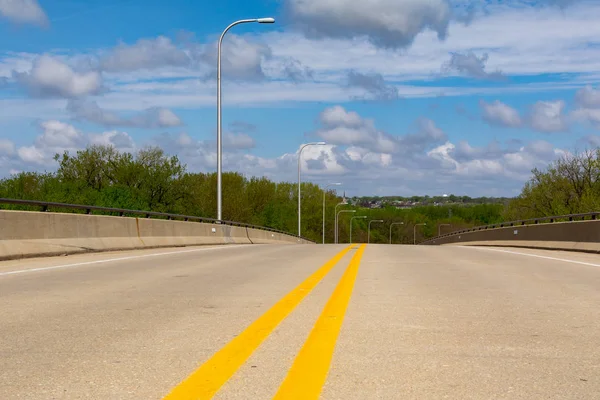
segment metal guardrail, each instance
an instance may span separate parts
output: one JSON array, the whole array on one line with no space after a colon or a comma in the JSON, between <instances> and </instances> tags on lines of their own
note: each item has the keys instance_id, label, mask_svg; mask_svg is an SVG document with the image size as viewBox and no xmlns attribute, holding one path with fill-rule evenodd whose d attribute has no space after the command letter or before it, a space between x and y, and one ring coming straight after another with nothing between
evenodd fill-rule
<instances>
[{"instance_id":1,"label":"metal guardrail","mask_svg":"<svg viewBox=\"0 0 600 400\"><path fill-rule=\"evenodd\" d=\"M591 213L570 214L566 215L545 217L522 220L512 221L475 227L447 233L427 240L418 244L426 244L447 237L459 235L466 233L499 228L519 226L544 223L567 222L571 222L579 220L585 220L589 218L591 220L597 220L600 215L600 212L589 212Z\"/></svg>"},{"instance_id":2,"label":"metal guardrail","mask_svg":"<svg viewBox=\"0 0 600 400\"><path fill-rule=\"evenodd\" d=\"M177 214L115 208L74 204L28 200L0 198L0 204L5 204L26 206L33 207L40 207L42 212L47 212L51 209L63 209L84 210L86 214L90 215L93 211L113 213L123 217L130 215L142 215L146 218L157 217L169 220L178 220L227 225L267 231L275 233L283 234L294 237L314 243L314 241L297 235L272 228L259 226L231 221L221 220L210 218Z\"/></svg>"}]
</instances>

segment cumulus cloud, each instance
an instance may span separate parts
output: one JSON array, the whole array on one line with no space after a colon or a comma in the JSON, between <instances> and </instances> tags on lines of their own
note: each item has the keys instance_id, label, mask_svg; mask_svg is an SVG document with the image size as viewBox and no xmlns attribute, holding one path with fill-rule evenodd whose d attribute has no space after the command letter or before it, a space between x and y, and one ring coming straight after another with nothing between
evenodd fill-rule
<instances>
[{"instance_id":1,"label":"cumulus cloud","mask_svg":"<svg viewBox=\"0 0 600 400\"><path fill-rule=\"evenodd\" d=\"M43 148L77 148L84 144L84 137L82 133L73 126L56 120L51 120L40 123L40 126L44 132L36 138L35 143L36 147Z\"/></svg>"},{"instance_id":2,"label":"cumulus cloud","mask_svg":"<svg viewBox=\"0 0 600 400\"><path fill-rule=\"evenodd\" d=\"M55 120L49 120L41 123L39 128L43 131L35 140L33 145L20 147L17 151L18 156L23 162L40 166L46 166L52 163L53 156L57 153L61 153L66 150L73 151L85 146L86 138L81 132L71 125Z\"/></svg>"},{"instance_id":3,"label":"cumulus cloud","mask_svg":"<svg viewBox=\"0 0 600 400\"><path fill-rule=\"evenodd\" d=\"M45 12L40 6L37 0L0 0L0 16L17 23L38 25L43 27L48 25L48 19Z\"/></svg>"},{"instance_id":4,"label":"cumulus cloud","mask_svg":"<svg viewBox=\"0 0 600 400\"><path fill-rule=\"evenodd\" d=\"M578 108L571 112L571 117L575 120L589 123L600 130L600 89L595 89L589 85L576 92L575 99Z\"/></svg>"},{"instance_id":5,"label":"cumulus cloud","mask_svg":"<svg viewBox=\"0 0 600 400\"><path fill-rule=\"evenodd\" d=\"M450 61L446 63L442 66L442 70L446 72L454 71L467 76L479 79L486 79L497 80L506 78L501 71L489 72L486 71L486 64L488 60L488 54L486 53L479 57L472 52L465 53L452 53Z\"/></svg>"},{"instance_id":6,"label":"cumulus cloud","mask_svg":"<svg viewBox=\"0 0 600 400\"><path fill-rule=\"evenodd\" d=\"M600 89L594 89L592 86L588 85L587 86L577 91L575 97L576 103L582 108L600 108Z\"/></svg>"},{"instance_id":7,"label":"cumulus cloud","mask_svg":"<svg viewBox=\"0 0 600 400\"><path fill-rule=\"evenodd\" d=\"M568 119L565 113L566 104L563 100L549 101L539 101L533 104L526 115L522 118L517 110L497 100L491 103L481 100L480 105L483 115L483 119L491 125L513 128L526 127L539 132L545 133L564 132L568 131Z\"/></svg>"},{"instance_id":8,"label":"cumulus cloud","mask_svg":"<svg viewBox=\"0 0 600 400\"><path fill-rule=\"evenodd\" d=\"M590 146L598 148L599 146L600 148L600 136L598 135L588 135L583 138L583 141Z\"/></svg>"},{"instance_id":9,"label":"cumulus cloud","mask_svg":"<svg viewBox=\"0 0 600 400\"><path fill-rule=\"evenodd\" d=\"M548 142L540 141L504 146L494 141L486 146L478 147L465 142L451 143L443 131L431 120L419 119L416 133L399 137L399 153L387 153L357 145L332 145L307 147L302 156L302 169L307 178L316 183L330 182L333 176L340 180L349 177L355 186L354 194L362 195L371 194L404 195L441 193L449 191L471 195L514 195L530 176L530 169L543 166L565 153ZM16 156L22 164L11 161L10 168L18 167L23 170L46 168L53 165L52 156L67 149L74 151L88 144L111 145L125 151L134 151L137 147L127 133L115 131L86 135L69 125L56 121L47 121L42 126L42 133L32 146L18 148ZM248 176L266 176L276 181L294 181L297 167L297 152L283 154L277 157L267 158L249 154L242 154L226 147L223 160L225 170L241 172ZM158 145L170 154L176 154L193 171L214 171L216 163L216 154L213 141L198 140L185 133L177 134L164 133L153 138L150 144ZM347 111L325 117L329 124L340 120L352 126L360 126L364 119Z\"/></svg>"},{"instance_id":10,"label":"cumulus cloud","mask_svg":"<svg viewBox=\"0 0 600 400\"><path fill-rule=\"evenodd\" d=\"M0 138L0 156L9 156L14 154L15 152L15 146L13 142L7 139L4 139Z\"/></svg>"},{"instance_id":11,"label":"cumulus cloud","mask_svg":"<svg viewBox=\"0 0 600 400\"><path fill-rule=\"evenodd\" d=\"M135 150L135 144L130 136L126 132L110 131L97 134L88 134L84 133L72 125L56 120L48 120L40 123L39 128L42 132L35 139L32 145L19 147L16 152L18 158L29 170L32 167L42 167L46 168L55 165L54 158L55 154L61 154L66 151L73 153L84 148L89 145L97 145L112 146L121 150L130 151Z\"/></svg>"},{"instance_id":12,"label":"cumulus cloud","mask_svg":"<svg viewBox=\"0 0 600 400\"><path fill-rule=\"evenodd\" d=\"M327 142L332 144L341 145L356 145L380 152L385 153L391 153L397 151L398 147L398 143L397 139L386 133L376 129L373 120L368 119L364 119L355 112L351 111L347 111L341 106L336 106L325 109L320 115L321 128L314 133Z\"/></svg>"},{"instance_id":13,"label":"cumulus cloud","mask_svg":"<svg viewBox=\"0 0 600 400\"><path fill-rule=\"evenodd\" d=\"M101 68L109 72L118 72L133 71L143 69L151 69L170 66L190 66L191 60L187 53L182 49L178 48L169 38L162 36L152 39L140 39L135 44L129 45L121 43L100 61Z\"/></svg>"},{"instance_id":14,"label":"cumulus cloud","mask_svg":"<svg viewBox=\"0 0 600 400\"><path fill-rule=\"evenodd\" d=\"M348 74L348 86L360 88L367 92L372 99L379 100L395 100L399 98L398 89L395 87L386 83L382 75L377 73L364 74L354 71L350 71Z\"/></svg>"},{"instance_id":15,"label":"cumulus cloud","mask_svg":"<svg viewBox=\"0 0 600 400\"><path fill-rule=\"evenodd\" d=\"M488 124L514 128L522 126L522 120L517 110L497 100L491 103L481 100L480 104L483 114L483 118Z\"/></svg>"},{"instance_id":16,"label":"cumulus cloud","mask_svg":"<svg viewBox=\"0 0 600 400\"><path fill-rule=\"evenodd\" d=\"M95 71L79 72L76 71L68 65L58 59L48 55L42 55L34 60L30 72L19 72L13 71L13 78L28 90L31 95L38 97L58 97L71 98L80 97L93 94L98 94L102 89L102 78L99 72Z\"/></svg>"},{"instance_id":17,"label":"cumulus cloud","mask_svg":"<svg viewBox=\"0 0 600 400\"><path fill-rule=\"evenodd\" d=\"M447 173L458 177L463 176L470 179L482 178L487 179L496 179L496 184L501 184L499 180L508 178L512 180L523 181L527 180L532 169L537 167L544 168L552 161L564 154L562 150L554 148L553 144L543 141L534 141L515 150L501 147L496 141L485 147L472 147L465 142L458 146L448 142L428 152L428 156L438 160L442 169Z\"/></svg>"},{"instance_id":18,"label":"cumulus cloud","mask_svg":"<svg viewBox=\"0 0 600 400\"><path fill-rule=\"evenodd\" d=\"M249 149L254 148L256 144L253 138L248 135L244 133L223 133L223 147L232 150L236 150Z\"/></svg>"},{"instance_id":19,"label":"cumulus cloud","mask_svg":"<svg viewBox=\"0 0 600 400\"><path fill-rule=\"evenodd\" d=\"M75 118L92 122L106 126L114 126L144 128L161 128L181 126L184 124L177 115L170 110L165 108L151 108L129 117L124 117L109 111L103 110L96 102L77 99L68 101L67 108Z\"/></svg>"},{"instance_id":20,"label":"cumulus cloud","mask_svg":"<svg viewBox=\"0 0 600 400\"><path fill-rule=\"evenodd\" d=\"M578 120L583 122L587 122L591 124L600 130L600 108L596 109L580 108L582 109L577 109L572 112L571 115L575 120Z\"/></svg>"},{"instance_id":21,"label":"cumulus cloud","mask_svg":"<svg viewBox=\"0 0 600 400\"><path fill-rule=\"evenodd\" d=\"M89 135L89 144L94 145L109 146L125 151L131 151L135 149L135 144L133 140L129 134L125 132L116 131L107 131L100 134L93 134Z\"/></svg>"},{"instance_id":22,"label":"cumulus cloud","mask_svg":"<svg viewBox=\"0 0 600 400\"><path fill-rule=\"evenodd\" d=\"M568 130L566 119L564 114L565 102L561 100L557 101L538 101L532 106L528 118L530 127L535 130L546 133L559 132L563 132Z\"/></svg>"},{"instance_id":23,"label":"cumulus cloud","mask_svg":"<svg viewBox=\"0 0 600 400\"><path fill-rule=\"evenodd\" d=\"M433 120L425 118L418 119L418 131L415 133L402 136L399 138L399 142L404 152L408 152L424 150L432 145L445 142L448 140L447 135L437 126Z\"/></svg>"},{"instance_id":24,"label":"cumulus cloud","mask_svg":"<svg viewBox=\"0 0 600 400\"><path fill-rule=\"evenodd\" d=\"M263 60L270 58L272 54L270 47L262 43L254 42L250 41L243 37L234 34L230 34L223 40L221 58L223 75L229 79L250 80L257 80L264 79L265 75L263 68ZM212 71L209 75L210 78L216 78L217 55L217 42L206 46L200 51L199 58Z\"/></svg>"},{"instance_id":25,"label":"cumulus cloud","mask_svg":"<svg viewBox=\"0 0 600 400\"><path fill-rule=\"evenodd\" d=\"M431 119L421 118L417 121L417 130L413 133L402 135L393 135L377 129L373 120L363 118L356 112L348 111L339 105L327 108L319 115L320 128L313 133L324 140L329 144L337 146L348 146L349 150L348 156L350 160L362 160L366 157L370 159L386 160L388 156L381 156L385 154L391 155L398 154L404 156L412 153L421 152L447 140L447 136Z\"/></svg>"},{"instance_id":26,"label":"cumulus cloud","mask_svg":"<svg viewBox=\"0 0 600 400\"><path fill-rule=\"evenodd\" d=\"M304 65L298 60L294 58L291 58L283 62L282 71L283 77L294 82L300 82L305 80L314 78L314 71L310 68Z\"/></svg>"},{"instance_id":27,"label":"cumulus cloud","mask_svg":"<svg viewBox=\"0 0 600 400\"><path fill-rule=\"evenodd\" d=\"M365 1L343 0L287 0L287 8L293 22L310 37L352 38L361 37L366 37L377 46L389 48L401 48L408 47L419 33L427 29L437 32L438 38L442 39L446 38L451 12L447 0L377 0Z\"/></svg>"},{"instance_id":28,"label":"cumulus cloud","mask_svg":"<svg viewBox=\"0 0 600 400\"><path fill-rule=\"evenodd\" d=\"M497 158L502 156L504 152L499 142L495 141L490 142L487 146L479 147L474 147L464 140L457 143L451 151L450 153L456 161L463 162L485 158Z\"/></svg>"}]
</instances>

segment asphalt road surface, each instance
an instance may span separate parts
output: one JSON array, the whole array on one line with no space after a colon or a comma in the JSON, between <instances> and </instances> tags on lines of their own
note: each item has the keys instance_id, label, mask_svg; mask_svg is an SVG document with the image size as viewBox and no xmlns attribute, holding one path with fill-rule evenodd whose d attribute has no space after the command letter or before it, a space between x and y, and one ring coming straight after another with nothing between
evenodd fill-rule
<instances>
[{"instance_id":1,"label":"asphalt road surface","mask_svg":"<svg viewBox=\"0 0 600 400\"><path fill-rule=\"evenodd\" d=\"M370 245L305 245L223 246L108 253L4 262L0 263L0 399L284 399L600 399L600 255L516 249Z\"/></svg>"}]
</instances>

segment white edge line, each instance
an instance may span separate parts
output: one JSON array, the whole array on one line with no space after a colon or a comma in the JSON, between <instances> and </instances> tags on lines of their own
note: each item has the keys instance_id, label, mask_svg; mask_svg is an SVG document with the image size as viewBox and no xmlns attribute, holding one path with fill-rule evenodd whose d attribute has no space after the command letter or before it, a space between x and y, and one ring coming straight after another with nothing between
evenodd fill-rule
<instances>
[{"instance_id":1,"label":"white edge line","mask_svg":"<svg viewBox=\"0 0 600 400\"><path fill-rule=\"evenodd\" d=\"M464 246L457 246L463 248L468 248L489 251L499 252L532 257L565 262L589 266L600 267L600 264L591 263L580 261L559 258L539 255L518 252L505 250L488 248L484 247Z\"/></svg>"},{"instance_id":2,"label":"white edge line","mask_svg":"<svg viewBox=\"0 0 600 400\"><path fill-rule=\"evenodd\" d=\"M128 260L161 256L196 252L213 250L228 249L242 247L246 247L246 245L221 245L219 246L187 250L168 252L123 257L99 260L61 265L55 266L34 268L17 270L4 272L0 272L0 276L5 276L33 272L46 271L51 270L68 268L88 265L105 263Z\"/></svg>"}]
</instances>

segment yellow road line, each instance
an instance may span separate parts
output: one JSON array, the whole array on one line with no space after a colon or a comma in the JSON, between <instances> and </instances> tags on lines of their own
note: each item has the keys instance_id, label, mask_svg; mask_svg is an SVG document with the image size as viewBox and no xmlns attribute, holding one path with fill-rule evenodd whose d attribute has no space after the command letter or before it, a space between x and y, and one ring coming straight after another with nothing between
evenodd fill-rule
<instances>
[{"instance_id":1,"label":"yellow road line","mask_svg":"<svg viewBox=\"0 0 600 400\"><path fill-rule=\"evenodd\" d=\"M163 400L191 400L212 398L216 393L233 375L272 332L299 304L333 268L350 250L352 246L349 246L331 259L293 290L280 300L270 309L209 359L187 378L172 390Z\"/></svg>"},{"instance_id":2,"label":"yellow road line","mask_svg":"<svg viewBox=\"0 0 600 400\"><path fill-rule=\"evenodd\" d=\"M297 356L285 379L274 398L276 400L300 399L305 400L319 399L322 388L326 380L335 346L352 293L361 261L366 245L362 244L353 257L348 267L327 303L304 345Z\"/></svg>"}]
</instances>

